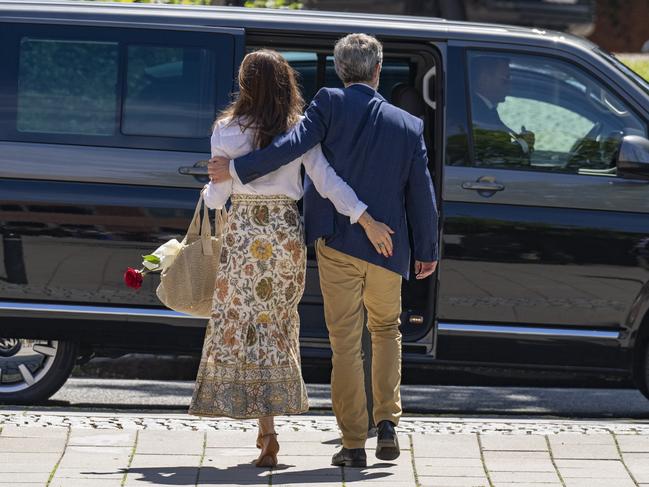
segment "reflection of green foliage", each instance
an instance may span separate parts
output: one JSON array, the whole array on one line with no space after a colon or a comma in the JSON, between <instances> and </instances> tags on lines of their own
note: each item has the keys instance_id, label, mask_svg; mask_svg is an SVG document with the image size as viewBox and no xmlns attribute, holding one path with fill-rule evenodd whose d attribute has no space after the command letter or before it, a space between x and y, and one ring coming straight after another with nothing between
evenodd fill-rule
<instances>
[{"instance_id":1,"label":"reflection of green foliage","mask_svg":"<svg viewBox=\"0 0 649 487\"><path fill-rule=\"evenodd\" d=\"M476 161L496 167L501 165L505 166L510 165L525 166L529 166L530 162L528 157L523 153L520 145L512 141L510 135L504 131L484 129L474 126L473 131L475 154Z\"/></svg>"},{"instance_id":2,"label":"reflection of green foliage","mask_svg":"<svg viewBox=\"0 0 649 487\"><path fill-rule=\"evenodd\" d=\"M299 9L303 8L303 4L297 1L283 0L256 0L252 1L245 1L244 7L265 8L292 9ZM218 0L93 0L95 1L106 1L122 3L159 3L172 4L195 5L221 5L224 3Z\"/></svg>"},{"instance_id":3,"label":"reflection of green foliage","mask_svg":"<svg viewBox=\"0 0 649 487\"><path fill-rule=\"evenodd\" d=\"M18 113L18 129L23 131L59 133L112 134L114 129L115 114L118 48L116 43L102 42L33 40L24 38L20 46Z\"/></svg>"},{"instance_id":4,"label":"reflection of green foliage","mask_svg":"<svg viewBox=\"0 0 649 487\"><path fill-rule=\"evenodd\" d=\"M299 2L293 2L285 0L255 0L251 1L246 1L244 5L245 7L254 8L280 8L299 9L303 8L303 4Z\"/></svg>"}]
</instances>

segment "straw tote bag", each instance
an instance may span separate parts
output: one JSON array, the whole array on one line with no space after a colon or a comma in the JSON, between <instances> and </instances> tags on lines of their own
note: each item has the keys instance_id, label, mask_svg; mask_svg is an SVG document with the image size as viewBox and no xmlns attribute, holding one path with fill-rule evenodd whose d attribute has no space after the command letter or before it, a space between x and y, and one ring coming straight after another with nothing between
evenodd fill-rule
<instances>
[{"instance_id":1,"label":"straw tote bag","mask_svg":"<svg viewBox=\"0 0 649 487\"><path fill-rule=\"evenodd\" d=\"M176 311L199 317L210 317L222 245L222 236L227 219L226 209L216 210L216 229L215 236L212 235L208 209L204 201L203 190L202 190L191 222L186 235L181 244L181 248L172 262L160 275L160 283L156 290L157 296L164 305ZM201 224L200 210L203 205L203 215Z\"/></svg>"}]
</instances>

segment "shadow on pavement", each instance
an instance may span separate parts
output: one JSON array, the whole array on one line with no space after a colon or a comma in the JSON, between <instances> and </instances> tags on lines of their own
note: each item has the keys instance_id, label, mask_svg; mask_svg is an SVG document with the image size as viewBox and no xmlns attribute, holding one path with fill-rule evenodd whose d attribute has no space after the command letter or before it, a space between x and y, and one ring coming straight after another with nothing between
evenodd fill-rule
<instances>
[{"instance_id":1,"label":"shadow on pavement","mask_svg":"<svg viewBox=\"0 0 649 487\"><path fill-rule=\"evenodd\" d=\"M322 483L342 482L343 470L337 467L329 467L295 471L285 471L297 467L294 465L280 464L272 470L257 468L252 463L242 463L220 469L209 466L201 466L199 476L196 467L155 467L119 469L118 472L110 472L105 474L124 473L128 472L127 483L132 484L141 482L144 487L148 483L156 485L177 485L181 486L192 485L264 485L268 484L268 476L272 475L272 484L276 485L293 484L306 484L315 485ZM345 482L352 482L383 479L393 474L386 472L371 472L372 468L382 468L393 465L383 463L363 469L345 469ZM93 475L102 475L94 471Z\"/></svg>"}]
</instances>

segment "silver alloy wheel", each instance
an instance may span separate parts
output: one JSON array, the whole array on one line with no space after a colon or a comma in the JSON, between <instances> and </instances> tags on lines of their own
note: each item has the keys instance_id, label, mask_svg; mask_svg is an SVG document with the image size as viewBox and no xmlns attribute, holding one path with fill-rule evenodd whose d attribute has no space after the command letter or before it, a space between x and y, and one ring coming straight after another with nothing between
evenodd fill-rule
<instances>
[{"instance_id":1,"label":"silver alloy wheel","mask_svg":"<svg viewBox=\"0 0 649 487\"><path fill-rule=\"evenodd\" d=\"M33 386L46 376L56 357L59 348L57 340L40 340L22 339L0 338L0 398L5 394L18 392L28 389Z\"/></svg>"}]
</instances>

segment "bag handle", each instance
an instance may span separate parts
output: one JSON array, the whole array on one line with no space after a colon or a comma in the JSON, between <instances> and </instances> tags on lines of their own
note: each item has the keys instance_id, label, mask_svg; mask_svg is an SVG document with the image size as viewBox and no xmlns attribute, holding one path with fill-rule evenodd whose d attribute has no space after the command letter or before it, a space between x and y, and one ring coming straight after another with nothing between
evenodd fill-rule
<instances>
[{"instance_id":1,"label":"bag handle","mask_svg":"<svg viewBox=\"0 0 649 487\"><path fill-rule=\"evenodd\" d=\"M186 241L192 241L198 238L201 239L203 255L212 255L213 251L211 243L211 226L209 218L209 210L205 202L203 193L205 189L202 189L196 206L194 214L186 235ZM216 226L216 237L221 238L225 224L227 220L227 214L224 208L216 212L217 219ZM203 215L201 220L200 211L202 205L203 209Z\"/></svg>"}]
</instances>

